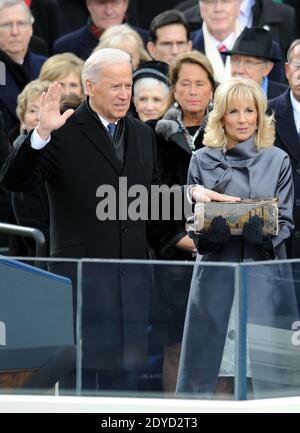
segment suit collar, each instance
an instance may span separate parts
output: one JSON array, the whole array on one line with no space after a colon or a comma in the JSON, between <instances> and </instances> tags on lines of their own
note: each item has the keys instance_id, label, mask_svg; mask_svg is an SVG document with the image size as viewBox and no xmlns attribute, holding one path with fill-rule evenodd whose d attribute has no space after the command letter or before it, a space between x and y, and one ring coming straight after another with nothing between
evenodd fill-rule
<instances>
[{"instance_id":1,"label":"suit collar","mask_svg":"<svg viewBox=\"0 0 300 433\"><path fill-rule=\"evenodd\" d=\"M193 32L191 36L193 43L193 48L203 53L205 52L204 39L204 37L202 29L199 30L194 32Z\"/></svg>"},{"instance_id":2,"label":"suit collar","mask_svg":"<svg viewBox=\"0 0 300 433\"><path fill-rule=\"evenodd\" d=\"M77 109L75 112L76 119L82 132L95 147L107 160L117 172L120 176L122 173L122 168L115 154L115 152L107 131L102 124L97 114L92 111L89 107L87 101L84 101Z\"/></svg>"},{"instance_id":3,"label":"suit collar","mask_svg":"<svg viewBox=\"0 0 300 433\"><path fill-rule=\"evenodd\" d=\"M290 98L290 89L288 89L280 96L276 98L275 103L273 107L275 111L277 123L277 133L280 139L289 152L297 162L300 160L300 148L299 137L296 128L294 120L293 110Z\"/></svg>"}]
</instances>

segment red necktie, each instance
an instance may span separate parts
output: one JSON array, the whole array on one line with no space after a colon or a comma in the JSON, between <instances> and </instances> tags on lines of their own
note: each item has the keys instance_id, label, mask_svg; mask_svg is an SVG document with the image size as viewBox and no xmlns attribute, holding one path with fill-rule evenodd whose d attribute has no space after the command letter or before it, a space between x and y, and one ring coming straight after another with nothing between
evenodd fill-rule
<instances>
[{"instance_id":1,"label":"red necktie","mask_svg":"<svg viewBox=\"0 0 300 433\"><path fill-rule=\"evenodd\" d=\"M31 5L32 0L24 0L27 6L30 7Z\"/></svg>"},{"instance_id":2,"label":"red necktie","mask_svg":"<svg viewBox=\"0 0 300 433\"><path fill-rule=\"evenodd\" d=\"M227 48L224 44L220 44L218 47L218 51L221 53L225 52L226 50L227 52Z\"/></svg>"},{"instance_id":3,"label":"red necktie","mask_svg":"<svg viewBox=\"0 0 300 433\"><path fill-rule=\"evenodd\" d=\"M227 51L227 47L223 44L220 44L218 47L218 51L220 52L224 65L226 61L226 55L222 54L226 51Z\"/></svg>"}]
</instances>

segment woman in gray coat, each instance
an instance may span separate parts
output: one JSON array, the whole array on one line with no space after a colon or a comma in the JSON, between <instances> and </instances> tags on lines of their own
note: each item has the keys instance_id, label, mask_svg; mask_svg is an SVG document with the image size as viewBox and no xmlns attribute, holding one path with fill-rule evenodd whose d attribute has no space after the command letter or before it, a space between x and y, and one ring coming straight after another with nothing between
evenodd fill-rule
<instances>
[{"instance_id":1,"label":"woman in gray coat","mask_svg":"<svg viewBox=\"0 0 300 433\"><path fill-rule=\"evenodd\" d=\"M276 197L279 201L279 232L277 236L269 237L263 236L263 221L254 215L244 227L243 236L231 236L230 229L221 215L214 219L209 230L193 236L198 253L197 261L237 262L248 261L269 260L286 257L284 242L290 235L293 228L292 214L293 204L293 185L291 168L288 154L273 146L275 132L272 118L266 115L266 100L260 88L253 80L239 79L231 79L219 86L215 94L214 107L210 114L203 141L206 146L195 152L191 160L188 177L188 184L198 184L217 192L241 197L242 199ZM233 273L230 268L205 268L198 264L194 270L186 316L177 389L179 393L199 393L208 396L218 392L233 393L235 327L234 322L234 300ZM258 279L249 281L248 320L255 316L256 323L266 326L289 327L293 320L297 320L297 309L292 285L285 286L282 281L283 272L282 265L276 263L274 266L264 266L263 283ZM247 376L252 376L248 353Z\"/></svg>"}]
</instances>

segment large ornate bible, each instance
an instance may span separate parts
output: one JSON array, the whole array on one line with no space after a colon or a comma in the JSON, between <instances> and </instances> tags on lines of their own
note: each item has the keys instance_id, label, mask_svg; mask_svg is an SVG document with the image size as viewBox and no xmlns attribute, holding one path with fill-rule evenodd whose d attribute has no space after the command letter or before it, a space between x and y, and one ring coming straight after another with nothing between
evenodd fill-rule
<instances>
[{"instance_id":1,"label":"large ornate bible","mask_svg":"<svg viewBox=\"0 0 300 433\"><path fill-rule=\"evenodd\" d=\"M238 202L211 202L207 203L199 202L195 204L194 216L187 221L186 230L189 231L199 232L208 229L212 220L216 217L220 215L225 218L230 228L232 235L241 235L245 223L249 221L249 218L256 215L263 220L263 231L264 235L277 235L279 230L278 219L278 198L259 198L257 199L245 199Z\"/></svg>"}]
</instances>

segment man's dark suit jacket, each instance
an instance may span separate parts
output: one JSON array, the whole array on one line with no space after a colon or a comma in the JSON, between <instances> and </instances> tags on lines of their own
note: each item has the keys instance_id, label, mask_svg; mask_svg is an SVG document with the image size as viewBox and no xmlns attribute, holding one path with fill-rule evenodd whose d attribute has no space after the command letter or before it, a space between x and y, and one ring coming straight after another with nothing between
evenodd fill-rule
<instances>
[{"instance_id":1,"label":"man's dark suit jacket","mask_svg":"<svg viewBox=\"0 0 300 433\"><path fill-rule=\"evenodd\" d=\"M75 54L85 60L89 57L93 50L99 43L99 39L95 38L90 29L90 25L88 24L79 29L64 35L57 39L54 44L54 54L58 54L66 52L71 52ZM148 38L148 32L142 29L134 28L139 34L142 38L146 45Z\"/></svg>"},{"instance_id":2,"label":"man's dark suit jacket","mask_svg":"<svg viewBox=\"0 0 300 433\"><path fill-rule=\"evenodd\" d=\"M56 0L58 5L59 13L60 35L66 34L70 32L74 31L78 29L87 23L89 15L88 11L86 7L86 3L85 0Z\"/></svg>"},{"instance_id":3,"label":"man's dark suit jacket","mask_svg":"<svg viewBox=\"0 0 300 433\"><path fill-rule=\"evenodd\" d=\"M284 84L268 80L267 96L268 100L274 99L284 93L288 88L288 86Z\"/></svg>"},{"instance_id":4,"label":"man's dark suit jacket","mask_svg":"<svg viewBox=\"0 0 300 433\"><path fill-rule=\"evenodd\" d=\"M291 6L295 9L296 15L296 22L299 23L300 21L300 4L299 0L284 0L284 3ZM298 24L297 29L297 33L296 37L299 38L300 34L300 29Z\"/></svg>"},{"instance_id":5,"label":"man's dark suit jacket","mask_svg":"<svg viewBox=\"0 0 300 433\"><path fill-rule=\"evenodd\" d=\"M17 101L18 94L20 93L16 83L13 77L7 67L5 72L6 81L5 85L0 85L0 111L2 111L4 118L5 125L5 129L6 135L18 122L16 111ZM29 78L28 82L37 78L39 74L42 65L47 58L33 53L30 53L30 65Z\"/></svg>"},{"instance_id":6,"label":"man's dark suit jacket","mask_svg":"<svg viewBox=\"0 0 300 433\"><path fill-rule=\"evenodd\" d=\"M138 0L130 0L126 15L127 15L129 23L135 26L141 27L145 29L149 28L151 22L154 17L164 11L169 10L176 7L180 0L168 0L160 1Z\"/></svg>"},{"instance_id":7,"label":"man's dark suit jacket","mask_svg":"<svg viewBox=\"0 0 300 433\"><path fill-rule=\"evenodd\" d=\"M295 12L293 8L285 4L280 4L270 0L256 0L253 10L253 26L265 27L269 28L273 39L279 43L283 53L286 53L290 45L297 35L297 26ZM202 24L202 20L200 16L199 6L197 5L185 11L184 13L192 31L198 30Z\"/></svg>"},{"instance_id":8,"label":"man's dark suit jacket","mask_svg":"<svg viewBox=\"0 0 300 433\"><path fill-rule=\"evenodd\" d=\"M35 35L41 37L46 43L50 54L52 51L54 41L58 38L60 34L59 23L59 13L58 6L56 0L32 0L30 7L32 13L35 20L33 26L33 31Z\"/></svg>"},{"instance_id":9,"label":"man's dark suit jacket","mask_svg":"<svg viewBox=\"0 0 300 433\"><path fill-rule=\"evenodd\" d=\"M268 110L270 113L274 111L276 123L276 138L275 145L281 148L288 154L291 160L293 172L295 192L294 211L294 220L295 228L293 233L287 244L287 252L289 258L300 258L300 141L294 120L293 110L290 98L290 88L285 93L274 99L269 102Z\"/></svg>"},{"instance_id":10,"label":"man's dark suit jacket","mask_svg":"<svg viewBox=\"0 0 300 433\"><path fill-rule=\"evenodd\" d=\"M159 184L156 163L155 139L151 128L137 120L125 116L126 156L123 169L117 159L113 146L108 134L100 122L89 111L85 102L79 107L63 127L52 134L51 142L42 150L35 150L30 147L30 139L24 142L18 151L12 152L2 172L2 184L15 191L29 190L41 177L45 178L49 197L50 213L50 253L52 257L75 258L128 259L147 259L146 221L116 220L101 221L97 219L96 212L97 205L104 199L96 196L99 186L110 185L116 190L117 212L119 208L119 197L125 200L128 190L119 191L119 177L126 177L128 188L136 184L145 186L149 192L151 184ZM145 362L147 351L148 299L150 280L149 267L116 263L84 264L83 269L83 365L87 368L135 368ZM135 198L128 198L128 206L133 202Z\"/></svg>"},{"instance_id":11,"label":"man's dark suit jacket","mask_svg":"<svg viewBox=\"0 0 300 433\"><path fill-rule=\"evenodd\" d=\"M193 43L193 49L195 49L205 54L205 49L204 38L202 29L201 29L197 31L196 31L191 34L191 38ZM275 63L273 68L270 74L269 75L270 80L278 82L282 82L284 79L284 71L283 62L278 62L276 63ZM272 52L275 57L282 57L282 53L279 44L275 41L273 39L272 44Z\"/></svg>"}]
</instances>

